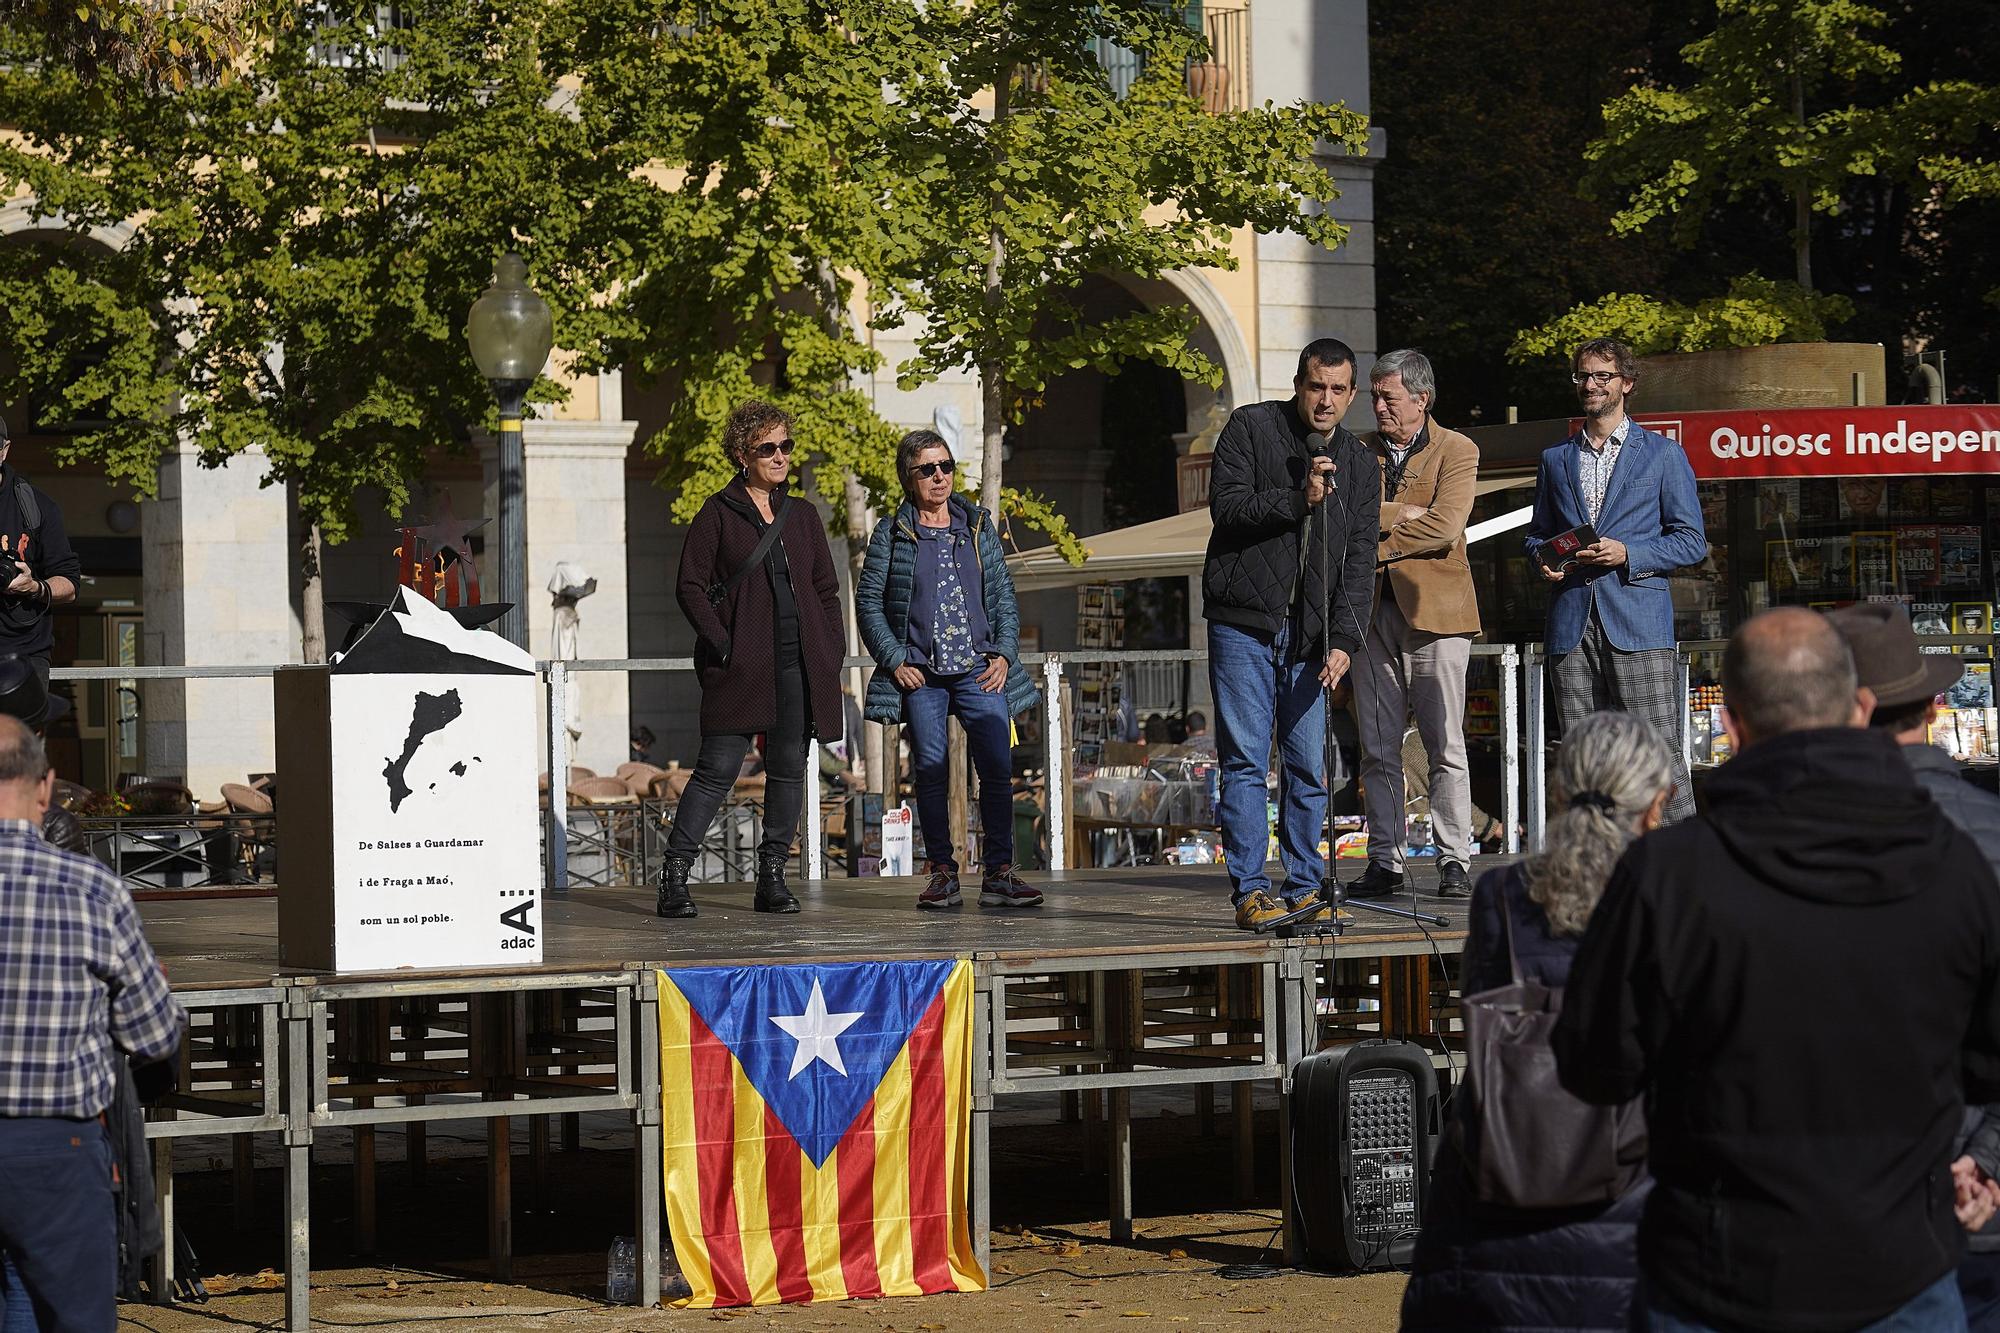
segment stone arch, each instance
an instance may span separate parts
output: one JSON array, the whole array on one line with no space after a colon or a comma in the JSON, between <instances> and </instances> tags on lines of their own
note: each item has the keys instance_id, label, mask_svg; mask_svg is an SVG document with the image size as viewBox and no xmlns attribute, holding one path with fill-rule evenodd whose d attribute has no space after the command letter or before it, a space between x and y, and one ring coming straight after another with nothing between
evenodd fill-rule
<instances>
[{"instance_id":1,"label":"stone arch","mask_svg":"<svg viewBox=\"0 0 2000 1333\"><path fill-rule=\"evenodd\" d=\"M77 234L59 216L39 215L34 211L37 201L33 196L21 196L0 206L0 237L37 231L73 235ZM94 226L85 235L114 253L124 248L136 235L136 229L126 221L114 224Z\"/></svg>"},{"instance_id":2,"label":"stone arch","mask_svg":"<svg viewBox=\"0 0 2000 1333\"><path fill-rule=\"evenodd\" d=\"M1199 350L1224 370L1223 382L1219 391L1191 381L1186 384L1190 424L1199 421L1214 404L1226 411L1258 401L1261 396L1256 364L1236 317L1210 280L1200 270L1184 269L1172 271L1155 280L1114 273L1103 274L1150 308L1182 302L1194 310L1199 320L1192 339Z\"/></svg>"}]
</instances>

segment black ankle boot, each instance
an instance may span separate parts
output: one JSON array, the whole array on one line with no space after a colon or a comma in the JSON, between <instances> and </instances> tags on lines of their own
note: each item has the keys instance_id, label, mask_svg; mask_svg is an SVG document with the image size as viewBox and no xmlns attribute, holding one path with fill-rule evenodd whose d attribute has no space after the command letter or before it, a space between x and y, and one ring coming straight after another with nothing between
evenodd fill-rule
<instances>
[{"instance_id":1,"label":"black ankle boot","mask_svg":"<svg viewBox=\"0 0 2000 1333\"><path fill-rule=\"evenodd\" d=\"M766 913L798 913L801 905L786 886L784 875L789 856L784 853L759 852L757 856L757 874L753 904L756 911Z\"/></svg>"},{"instance_id":2,"label":"black ankle boot","mask_svg":"<svg viewBox=\"0 0 2000 1333\"><path fill-rule=\"evenodd\" d=\"M680 855L669 853L664 858L658 879L656 903L656 915L663 918L691 918L697 916L697 909L687 888L692 861Z\"/></svg>"}]
</instances>

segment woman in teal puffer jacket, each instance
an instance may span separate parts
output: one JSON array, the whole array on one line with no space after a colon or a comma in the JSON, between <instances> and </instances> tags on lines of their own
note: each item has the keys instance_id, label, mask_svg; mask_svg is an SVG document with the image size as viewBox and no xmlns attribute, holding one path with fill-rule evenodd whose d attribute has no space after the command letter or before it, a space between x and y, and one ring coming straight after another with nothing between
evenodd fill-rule
<instances>
[{"instance_id":1,"label":"woman in teal puffer jacket","mask_svg":"<svg viewBox=\"0 0 2000 1333\"><path fill-rule=\"evenodd\" d=\"M926 908L956 907L962 900L948 814L948 717L960 718L978 776L983 829L981 905L1004 907L1037 906L1044 897L1014 873L1011 778L1011 718L1034 707L1040 694L1018 660L1019 612L998 534L987 512L954 492L955 461L941 436L922 429L905 436L898 449L898 469L908 497L896 514L878 523L855 591L860 634L878 668L868 688L865 711L869 720L907 724L914 759L917 811L927 850L926 883L917 904Z\"/></svg>"}]
</instances>

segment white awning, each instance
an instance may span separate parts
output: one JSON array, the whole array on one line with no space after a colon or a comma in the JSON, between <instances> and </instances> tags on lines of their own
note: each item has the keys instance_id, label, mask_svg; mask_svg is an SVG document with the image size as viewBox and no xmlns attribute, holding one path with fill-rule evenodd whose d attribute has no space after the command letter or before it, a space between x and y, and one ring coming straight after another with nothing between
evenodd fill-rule
<instances>
[{"instance_id":1,"label":"white awning","mask_svg":"<svg viewBox=\"0 0 2000 1333\"><path fill-rule=\"evenodd\" d=\"M1010 555L1008 562L1017 590L1026 592L1089 583L1144 578L1189 577L1200 573L1212 527L1211 515L1206 508L1083 538L1088 555L1082 566L1071 566L1053 545ZM1533 475L1483 480L1476 484L1479 495L1534 485Z\"/></svg>"}]
</instances>

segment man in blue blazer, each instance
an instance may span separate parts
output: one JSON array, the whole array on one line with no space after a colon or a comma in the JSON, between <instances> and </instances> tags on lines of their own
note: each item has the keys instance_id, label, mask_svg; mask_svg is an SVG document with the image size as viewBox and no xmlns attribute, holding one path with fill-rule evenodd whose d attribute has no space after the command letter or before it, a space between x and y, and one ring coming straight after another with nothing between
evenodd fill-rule
<instances>
[{"instance_id":1,"label":"man in blue blazer","mask_svg":"<svg viewBox=\"0 0 2000 1333\"><path fill-rule=\"evenodd\" d=\"M1545 578L1558 585L1551 604L1546 636L1558 717L1563 734L1589 713L1615 708L1644 718L1665 738L1676 760L1676 781L1664 815L1670 823L1695 812L1679 743L1688 705L1679 688L1669 574L1704 559L1707 547L1693 471L1681 446L1630 421L1625 408L1636 378L1630 349L1613 339L1592 339L1575 350L1572 373L1585 419L1581 432L1542 453L1526 548ZM1585 524L1594 529L1595 541L1572 553L1545 549L1551 540Z\"/></svg>"}]
</instances>

